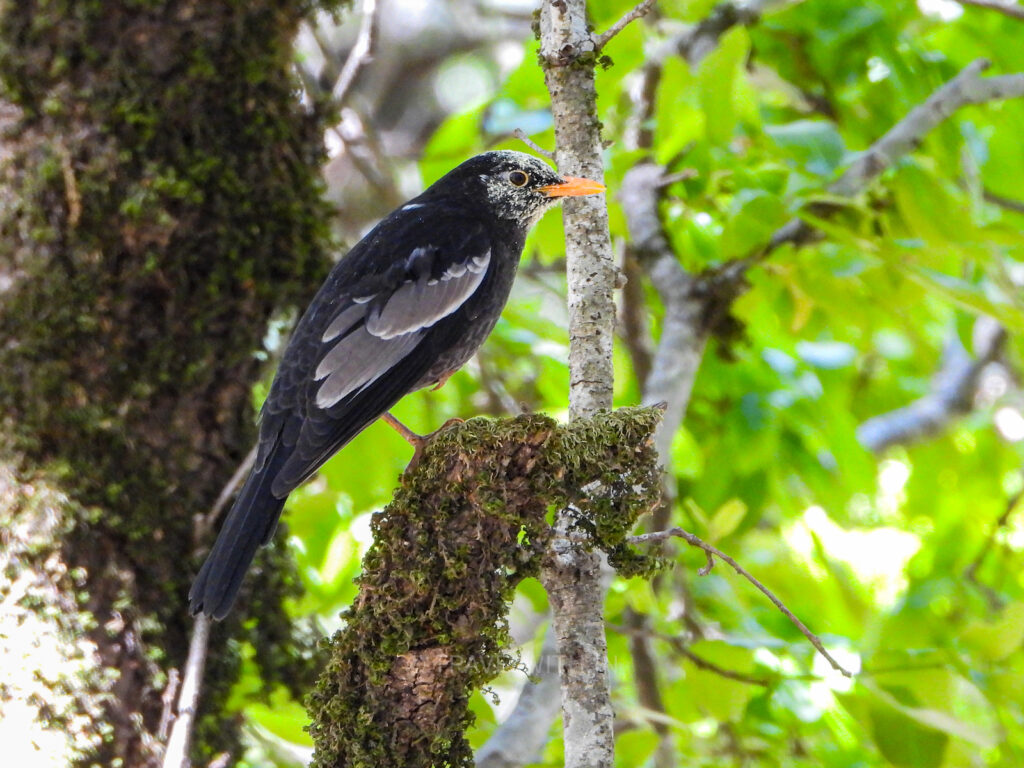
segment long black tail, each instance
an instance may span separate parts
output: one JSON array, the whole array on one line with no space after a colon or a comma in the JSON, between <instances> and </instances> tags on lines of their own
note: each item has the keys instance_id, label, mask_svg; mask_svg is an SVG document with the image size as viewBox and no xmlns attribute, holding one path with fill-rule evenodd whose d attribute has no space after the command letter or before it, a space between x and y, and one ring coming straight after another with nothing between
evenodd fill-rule
<instances>
[{"instance_id":1,"label":"long black tail","mask_svg":"<svg viewBox=\"0 0 1024 768\"><path fill-rule=\"evenodd\" d=\"M229 513L214 544L192 586L189 594L190 610L193 615L201 612L216 619L223 619L230 610L236 599L244 577L259 547L270 541L282 511L286 497L278 498L271 491L272 482L287 458L287 452L278 444L261 469L250 474Z\"/></svg>"}]
</instances>

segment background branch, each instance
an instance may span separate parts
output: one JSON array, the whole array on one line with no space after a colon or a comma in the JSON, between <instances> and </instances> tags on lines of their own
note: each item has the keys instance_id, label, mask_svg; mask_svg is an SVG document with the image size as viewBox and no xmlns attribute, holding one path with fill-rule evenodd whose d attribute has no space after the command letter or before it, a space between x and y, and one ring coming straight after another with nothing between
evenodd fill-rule
<instances>
[{"instance_id":1,"label":"background branch","mask_svg":"<svg viewBox=\"0 0 1024 768\"><path fill-rule=\"evenodd\" d=\"M992 101L1024 96L1024 73L985 78L980 75L991 65L987 59L977 59L968 65L952 79L936 90L921 104L915 107L885 134L860 155L828 190L831 194L843 197L854 197L898 160L916 149L926 135L960 108ZM760 261L783 244L801 245L816 237L817 233L812 225L801 219L793 219L774 233L767 247L758 255L737 261L730 269L734 275L740 274L754 261Z\"/></svg>"},{"instance_id":2,"label":"background branch","mask_svg":"<svg viewBox=\"0 0 1024 768\"><path fill-rule=\"evenodd\" d=\"M891 446L920 440L941 430L955 418L971 411L982 374L986 367L1001 356L1005 344L1006 333L1002 326L989 317L978 318L975 330L976 345L975 358L971 357L963 346L955 330L951 332L944 349L940 369L933 380L932 391L907 406L868 419L857 429L857 437L863 446L874 453L880 453Z\"/></svg>"},{"instance_id":3,"label":"background branch","mask_svg":"<svg viewBox=\"0 0 1024 768\"><path fill-rule=\"evenodd\" d=\"M195 620L188 655L171 732L164 755L162 764L163 768L188 768L191 764L189 753L200 695L209 637L210 619L201 613Z\"/></svg>"},{"instance_id":4,"label":"background branch","mask_svg":"<svg viewBox=\"0 0 1024 768\"><path fill-rule=\"evenodd\" d=\"M740 575L751 583L769 599L778 610L788 618L835 670L847 677L852 677L852 673L845 669L826 649L818 636L806 627L804 623L770 590L732 558L696 536L679 527L630 537L629 542L636 544L662 542L672 538L681 538L690 545L705 551L708 565L700 570L701 575L708 575L714 564L713 557L717 557L727 563Z\"/></svg>"},{"instance_id":5,"label":"background branch","mask_svg":"<svg viewBox=\"0 0 1024 768\"><path fill-rule=\"evenodd\" d=\"M1024 20L1024 6L1022 6L1012 0L955 0L960 4L966 6L971 6L989 10L993 10L1019 20Z\"/></svg>"},{"instance_id":6,"label":"background branch","mask_svg":"<svg viewBox=\"0 0 1024 768\"><path fill-rule=\"evenodd\" d=\"M339 106L344 104L360 70L373 58L376 39L377 19L377 0L363 0L361 25L355 42L344 64L332 89L332 98Z\"/></svg>"},{"instance_id":7,"label":"background branch","mask_svg":"<svg viewBox=\"0 0 1024 768\"><path fill-rule=\"evenodd\" d=\"M550 626L545 629L541 652L511 714L477 752L475 758L477 768L516 768L536 761L547 739L553 721L561 703L558 672L558 651L554 633Z\"/></svg>"}]
</instances>

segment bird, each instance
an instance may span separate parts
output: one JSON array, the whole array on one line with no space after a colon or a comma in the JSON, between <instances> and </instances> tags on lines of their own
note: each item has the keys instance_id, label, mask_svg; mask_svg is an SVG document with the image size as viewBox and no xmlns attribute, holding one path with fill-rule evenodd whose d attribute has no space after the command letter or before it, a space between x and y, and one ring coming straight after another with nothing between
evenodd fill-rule
<instances>
[{"instance_id":1,"label":"bird","mask_svg":"<svg viewBox=\"0 0 1024 768\"><path fill-rule=\"evenodd\" d=\"M483 153L464 161L417 196L387 215L336 263L294 329L261 410L254 463L189 591L189 612L222 620L230 611L257 550L271 540L288 495L366 427L383 417L419 448L424 439L403 427L387 413L405 394L429 386L438 386L470 359L491 332L508 298L528 232L546 211L566 197L602 193L604 185L594 180L560 175L542 160L522 152L503 150Z\"/></svg>"}]
</instances>

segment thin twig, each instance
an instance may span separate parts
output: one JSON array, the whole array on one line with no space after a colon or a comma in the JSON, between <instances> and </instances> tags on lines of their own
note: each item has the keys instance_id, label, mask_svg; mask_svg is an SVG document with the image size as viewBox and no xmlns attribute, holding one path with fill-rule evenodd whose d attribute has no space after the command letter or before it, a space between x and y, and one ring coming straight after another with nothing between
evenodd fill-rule
<instances>
[{"instance_id":1,"label":"thin twig","mask_svg":"<svg viewBox=\"0 0 1024 768\"><path fill-rule=\"evenodd\" d=\"M623 626L608 623L609 629L631 637L650 637L664 642L670 645L675 652L689 660L697 667L726 678L749 684L767 687L771 685L770 680L755 677L721 667L693 652L688 646L688 642L683 638L655 631L644 625L639 626L635 625ZM796 679L788 676L784 679Z\"/></svg>"},{"instance_id":2,"label":"thin twig","mask_svg":"<svg viewBox=\"0 0 1024 768\"><path fill-rule=\"evenodd\" d=\"M711 672L725 678L752 685L768 687L771 683L767 680L746 675L717 665L698 655L688 648L680 638L673 638L668 640L676 652L690 661L698 668Z\"/></svg>"},{"instance_id":3,"label":"thin twig","mask_svg":"<svg viewBox=\"0 0 1024 768\"><path fill-rule=\"evenodd\" d=\"M162 708L161 716L158 728L157 735L158 740L162 741L167 739L171 723L173 719L173 709L177 694L180 681L180 673L176 668L172 668L169 673L165 688L161 696Z\"/></svg>"},{"instance_id":4,"label":"thin twig","mask_svg":"<svg viewBox=\"0 0 1024 768\"><path fill-rule=\"evenodd\" d=\"M625 14L605 32L599 35L594 36L593 40L596 50L599 51L612 39L625 29L630 23L647 15L651 10L657 0L643 0L639 4Z\"/></svg>"},{"instance_id":5,"label":"thin twig","mask_svg":"<svg viewBox=\"0 0 1024 768\"><path fill-rule=\"evenodd\" d=\"M355 42L332 90L332 97L335 103L339 106L343 105L354 82L362 67L372 59L376 42L377 18L377 0L363 0L363 14L360 28Z\"/></svg>"},{"instance_id":6,"label":"thin twig","mask_svg":"<svg viewBox=\"0 0 1024 768\"><path fill-rule=\"evenodd\" d=\"M663 542L672 538L680 538L705 552L708 564L699 571L703 576L709 573L714 564L713 556L721 559L761 591L800 631L824 658L829 661L832 667L848 678L853 675L829 654L818 637L812 632L764 585L729 556L692 534L679 527L630 537L629 542L638 544L642 543Z\"/></svg>"},{"instance_id":7,"label":"thin twig","mask_svg":"<svg viewBox=\"0 0 1024 768\"><path fill-rule=\"evenodd\" d=\"M1020 490L1012 495L1007 501L1002 512L993 524L986 538L975 557L964 571L964 578L973 584L984 593L987 600L993 609L999 609L1002 603L995 591L977 579L977 573L995 543L998 532L1007 525L1011 516L1024 497L1024 490Z\"/></svg>"},{"instance_id":8,"label":"thin twig","mask_svg":"<svg viewBox=\"0 0 1024 768\"><path fill-rule=\"evenodd\" d=\"M1024 20L1024 7L1010 0L957 0L961 5L970 6L991 10L993 10L1019 20Z\"/></svg>"},{"instance_id":9,"label":"thin twig","mask_svg":"<svg viewBox=\"0 0 1024 768\"><path fill-rule=\"evenodd\" d=\"M1024 201L1017 200L999 195L986 189L982 194L984 200L989 203L1013 212L1024 214Z\"/></svg>"},{"instance_id":10,"label":"thin twig","mask_svg":"<svg viewBox=\"0 0 1024 768\"><path fill-rule=\"evenodd\" d=\"M163 758L162 768L190 768L189 750L199 699L209 637L210 619L201 613L196 617L180 692L176 716Z\"/></svg>"},{"instance_id":11,"label":"thin twig","mask_svg":"<svg viewBox=\"0 0 1024 768\"><path fill-rule=\"evenodd\" d=\"M554 160L555 156L555 152L545 149L537 144L520 128L515 128L512 135L524 143L534 151L551 160Z\"/></svg>"}]
</instances>

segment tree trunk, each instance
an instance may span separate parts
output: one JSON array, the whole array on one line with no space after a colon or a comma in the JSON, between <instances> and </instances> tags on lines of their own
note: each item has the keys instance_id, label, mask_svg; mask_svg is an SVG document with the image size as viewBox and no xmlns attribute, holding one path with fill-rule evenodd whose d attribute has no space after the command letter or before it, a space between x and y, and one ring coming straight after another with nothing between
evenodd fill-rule
<instances>
[{"instance_id":1,"label":"tree trunk","mask_svg":"<svg viewBox=\"0 0 1024 768\"><path fill-rule=\"evenodd\" d=\"M299 107L291 71L291 40L301 18L319 4L265 0L247 3L141 2L0 2L0 421L0 525L3 529L0 654L24 654L25 672L0 689L0 709L6 717L42 718L36 729L50 764L148 766L159 762L163 690L186 655L189 626L185 600L198 549L196 517L207 509L248 449L254 431L250 391L260 369L257 351L275 305L304 301L325 273L328 213L320 198L322 115ZM269 678L296 681L299 671L279 669L291 633L278 605L295 582L280 550L268 551L275 567L259 569L236 616L215 630L203 704L209 712L220 710L240 664L225 642L230 636L252 642ZM196 752L208 757L237 746L237 725L208 719L200 727ZM260 637L240 625L245 613L260 615Z\"/></svg>"}]
</instances>

